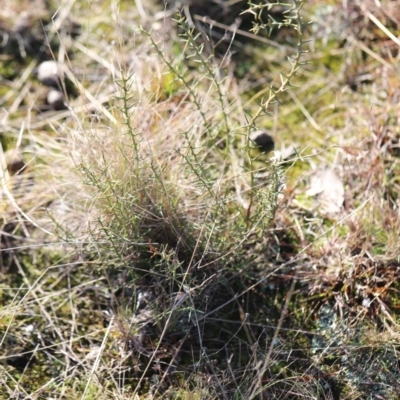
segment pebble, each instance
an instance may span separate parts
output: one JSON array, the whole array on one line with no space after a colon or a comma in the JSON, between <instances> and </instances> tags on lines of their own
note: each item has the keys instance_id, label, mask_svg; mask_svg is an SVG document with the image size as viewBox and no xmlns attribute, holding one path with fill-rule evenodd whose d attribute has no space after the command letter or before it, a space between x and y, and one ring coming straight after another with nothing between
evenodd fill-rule
<instances>
[{"instance_id":1,"label":"pebble","mask_svg":"<svg viewBox=\"0 0 400 400\"><path fill-rule=\"evenodd\" d=\"M47 86L54 87L59 87L60 81L61 76L62 78L61 65L54 61L45 61L40 64L37 70L37 76L39 81L43 84Z\"/></svg>"},{"instance_id":2,"label":"pebble","mask_svg":"<svg viewBox=\"0 0 400 400\"><path fill-rule=\"evenodd\" d=\"M14 175L19 174L23 172L26 166L26 164L23 159L19 152L14 149L11 149L5 153L5 157L7 165L7 169L10 175Z\"/></svg>"},{"instance_id":3,"label":"pebble","mask_svg":"<svg viewBox=\"0 0 400 400\"><path fill-rule=\"evenodd\" d=\"M48 92L47 97L47 103L55 110L63 110L67 108L64 101L65 99L64 95L61 91L54 89L52 89Z\"/></svg>"},{"instance_id":4,"label":"pebble","mask_svg":"<svg viewBox=\"0 0 400 400\"><path fill-rule=\"evenodd\" d=\"M252 132L250 135L250 140L262 151L267 153L273 150L275 145L272 137L267 131L263 130L257 130L259 131Z\"/></svg>"}]
</instances>

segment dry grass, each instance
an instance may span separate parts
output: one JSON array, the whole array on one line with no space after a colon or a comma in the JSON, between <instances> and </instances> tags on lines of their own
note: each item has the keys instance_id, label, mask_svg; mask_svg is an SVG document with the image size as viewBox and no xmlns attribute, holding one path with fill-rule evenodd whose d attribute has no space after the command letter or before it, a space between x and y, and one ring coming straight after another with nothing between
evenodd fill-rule
<instances>
[{"instance_id":1,"label":"dry grass","mask_svg":"<svg viewBox=\"0 0 400 400\"><path fill-rule=\"evenodd\" d=\"M315 399L398 398L399 221L399 145L397 72L399 61L397 37L400 25L392 2L356 2L348 9L340 2L328 5L313 1L304 5L303 20L314 19L314 26L304 28L304 35L313 38L313 52L302 56L311 64L303 65L294 78L299 87L277 94L282 106L270 104L269 115L262 116L256 100L265 105L274 100L264 82L282 82L279 73L290 74L291 67L284 60L294 49L286 40L295 38L289 29L273 35L276 46L235 42L223 47L249 55L249 62L228 53L220 58L210 58L188 30L179 38L171 23L146 8L112 4L65 1L51 22L51 12L38 1L29 46L40 45L46 31L54 54L67 76L67 110L51 112L43 107L46 89L31 76L39 61L24 51L8 7L0 16L0 30L10 35L8 56L1 59L6 91L2 89L1 162L1 224L0 398L115 399L200 399L311 398ZM333 168L344 187L344 201L337 213L326 213L317 200L305 194L316 169ZM279 150L295 146L297 151L280 163L260 154L247 139L252 123L271 130ZM22 171L10 168L11 153L20 153L26 165ZM71 35L71 27L80 25L80 36ZM51 57L49 51L41 47L41 58ZM75 24L64 22L69 13ZM20 73L9 75L10 66ZM42 20L42 31L34 25ZM27 4L20 2L21 14Z\"/></svg>"}]
</instances>

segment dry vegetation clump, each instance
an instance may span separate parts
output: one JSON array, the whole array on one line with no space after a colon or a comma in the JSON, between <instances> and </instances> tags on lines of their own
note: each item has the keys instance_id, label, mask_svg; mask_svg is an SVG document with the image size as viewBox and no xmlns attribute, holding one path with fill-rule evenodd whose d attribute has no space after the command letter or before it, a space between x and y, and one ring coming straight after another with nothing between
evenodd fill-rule
<instances>
[{"instance_id":1,"label":"dry vegetation clump","mask_svg":"<svg viewBox=\"0 0 400 400\"><path fill-rule=\"evenodd\" d=\"M45 1L36 1L34 9L26 2L17 0L16 2L7 1L2 8L0 14L0 31L2 39L2 48L4 56L4 60L21 59L26 58L28 54L31 56L43 49L43 44L45 40L45 32L43 32L43 25L47 25L50 14L46 6Z\"/></svg>"},{"instance_id":2,"label":"dry vegetation clump","mask_svg":"<svg viewBox=\"0 0 400 400\"><path fill-rule=\"evenodd\" d=\"M242 2L211 2L208 12L201 3L185 2L182 9L152 16L157 6L138 1L136 9L127 3L66 1L58 10L55 27L43 24L62 44L50 43L61 72L57 88L63 95L63 110L43 108L43 86L31 72L45 58L20 60L19 78L8 76L2 102L5 112L1 127L1 179L0 398L116 399L299 399L396 399L399 392L398 354L399 338L399 132L398 42L399 27L393 2L294 2L269 8L250 3L242 18L253 17L253 30L244 43L234 38L245 34L232 25ZM262 152L257 143L259 132L275 142L274 158ZM70 13L82 35L71 36L64 17ZM38 2L37 21L51 11L44 2ZM201 14L216 20L215 26L195 16ZM255 41L255 32L266 35ZM177 26L165 33L163 26ZM12 31L9 18L5 30Z\"/></svg>"}]
</instances>

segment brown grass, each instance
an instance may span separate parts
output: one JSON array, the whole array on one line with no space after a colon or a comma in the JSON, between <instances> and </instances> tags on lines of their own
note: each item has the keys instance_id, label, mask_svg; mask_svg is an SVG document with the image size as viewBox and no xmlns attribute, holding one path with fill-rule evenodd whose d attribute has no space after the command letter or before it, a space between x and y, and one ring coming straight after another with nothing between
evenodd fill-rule
<instances>
[{"instance_id":1,"label":"brown grass","mask_svg":"<svg viewBox=\"0 0 400 400\"><path fill-rule=\"evenodd\" d=\"M284 106L270 105L269 114L257 120L260 128L271 130L279 150L295 146L296 152L278 165L259 153L248 141L248 121L260 111L255 100L267 101L267 81L280 82L279 72L290 70L284 60L291 51L289 31L281 30L272 38L281 47L235 42L230 50L250 55L249 61L228 54L222 59L209 57L209 42L202 56L194 39L180 40L170 21L163 32L160 14L153 20L150 8L136 10L130 6L66 1L51 21L51 12L39 1L34 11L23 2L8 4L0 13L0 31L10 34L0 66L5 77L0 102L3 108L0 131L1 209L0 398L117 399L200 399L311 398L315 399L398 398L399 222L399 145L397 73L399 58L397 38L400 26L393 2L357 2L353 4L309 2L304 5L303 18L316 20L304 33L314 40L294 83L300 86L278 95ZM62 64L67 78L67 111L44 110L45 89L32 74L40 61L53 56ZM344 185L345 199L339 213L328 214L306 192L314 171L332 167ZM37 60L18 42L17 16L33 13L30 48L42 45L46 31L53 50L44 49ZM20 153L27 167L17 173L10 168L10 153ZM71 35L71 26L81 25L79 36ZM139 29L140 22L148 32L154 26L152 36ZM197 63L183 56L196 53ZM67 13L75 24L66 23Z\"/></svg>"}]
</instances>

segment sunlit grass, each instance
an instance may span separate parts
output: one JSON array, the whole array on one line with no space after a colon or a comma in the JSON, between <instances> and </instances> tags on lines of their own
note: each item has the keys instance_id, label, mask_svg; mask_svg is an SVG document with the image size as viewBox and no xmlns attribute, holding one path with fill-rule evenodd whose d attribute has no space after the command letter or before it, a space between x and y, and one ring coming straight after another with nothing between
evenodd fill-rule
<instances>
[{"instance_id":1,"label":"sunlit grass","mask_svg":"<svg viewBox=\"0 0 400 400\"><path fill-rule=\"evenodd\" d=\"M393 400L398 392L397 360L398 330L398 170L397 77L398 56L387 36L356 4L349 15L341 2L303 4L302 21L315 20L302 34L314 42L303 47L286 28L273 33L274 46L258 41L230 45L233 54L214 55L202 44L210 25L201 36L186 23L188 8L172 22L156 13L157 5L138 11L128 4L67 2L53 16L57 22L71 6L71 18L81 24L80 36L71 37L68 30L44 25L65 48L53 47L54 56L66 66L68 78L77 92L69 96L67 111L42 110L46 90L33 76L36 60L21 61L15 79L7 71L11 64L1 58L7 78L1 104L5 112L1 128L2 210L1 243L0 330L1 356L0 398L23 398L142 399L146 398L201 399L299 398L350 399L376 395ZM337 214L324 213L317 196L306 195L313 175L324 167L333 169L345 188L344 201ZM248 138L255 125L273 135L276 150L295 148L284 161L261 153ZM28 167L17 175L7 170L7 150L19 151ZM286 60L300 49L313 51L302 53L299 68L289 84L279 87L294 65ZM397 24L370 2L369 11L395 32ZM347 25L346 15L361 17Z\"/></svg>"}]
</instances>

